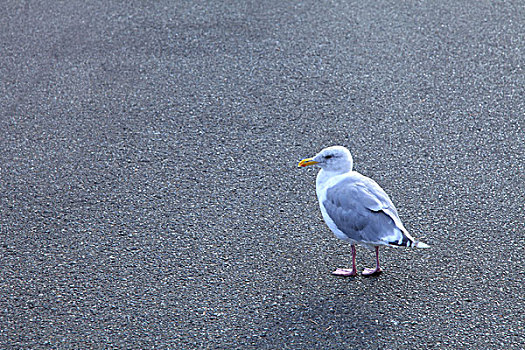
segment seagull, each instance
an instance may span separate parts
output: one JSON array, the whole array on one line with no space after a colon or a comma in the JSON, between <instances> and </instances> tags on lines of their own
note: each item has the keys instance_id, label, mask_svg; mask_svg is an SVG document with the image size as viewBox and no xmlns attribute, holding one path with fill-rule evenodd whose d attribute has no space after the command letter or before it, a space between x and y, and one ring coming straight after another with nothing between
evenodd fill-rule
<instances>
[{"instance_id":1,"label":"seagull","mask_svg":"<svg viewBox=\"0 0 525 350\"><path fill-rule=\"evenodd\" d=\"M387 194L375 181L353 170L353 159L349 150L342 146L332 146L322 150L315 157L303 159L299 162L298 167L303 167L315 165L321 168L316 178L316 191L322 215L326 223L336 237L350 243L352 254L352 269L337 268L332 274L339 276L356 276L356 244L375 249L376 257L376 268L364 268L362 275L367 276L376 275L382 272L379 261L379 246L413 247L422 248L430 248L427 244L417 241L408 233L398 215L396 208Z\"/></svg>"}]
</instances>

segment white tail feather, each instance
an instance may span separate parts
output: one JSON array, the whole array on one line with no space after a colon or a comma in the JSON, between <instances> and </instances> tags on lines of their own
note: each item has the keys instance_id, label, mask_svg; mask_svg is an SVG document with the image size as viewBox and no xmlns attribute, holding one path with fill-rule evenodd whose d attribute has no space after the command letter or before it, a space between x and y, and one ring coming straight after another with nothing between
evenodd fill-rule
<instances>
[{"instance_id":1,"label":"white tail feather","mask_svg":"<svg viewBox=\"0 0 525 350\"><path fill-rule=\"evenodd\" d=\"M419 248L429 248L431 247L427 244L419 241L415 241L417 242L414 242L414 247Z\"/></svg>"}]
</instances>

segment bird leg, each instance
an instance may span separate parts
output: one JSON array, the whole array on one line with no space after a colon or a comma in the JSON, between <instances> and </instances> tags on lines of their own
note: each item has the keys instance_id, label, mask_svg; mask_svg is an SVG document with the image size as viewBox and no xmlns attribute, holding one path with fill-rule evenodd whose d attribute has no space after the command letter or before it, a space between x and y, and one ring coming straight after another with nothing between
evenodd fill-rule
<instances>
[{"instance_id":1,"label":"bird leg","mask_svg":"<svg viewBox=\"0 0 525 350\"><path fill-rule=\"evenodd\" d=\"M347 276L356 276L357 274L356 261L356 248L354 244L351 245L352 255L352 269L344 269L338 268L334 271L332 273L333 275L349 277Z\"/></svg>"},{"instance_id":2,"label":"bird leg","mask_svg":"<svg viewBox=\"0 0 525 350\"><path fill-rule=\"evenodd\" d=\"M379 258L379 247L377 246L375 247L376 255L376 267L375 269L369 268L365 268L362 273L363 276L369 276L373 275L380 274L382 271L380 267Z\"/></svg>"}]
</instances>

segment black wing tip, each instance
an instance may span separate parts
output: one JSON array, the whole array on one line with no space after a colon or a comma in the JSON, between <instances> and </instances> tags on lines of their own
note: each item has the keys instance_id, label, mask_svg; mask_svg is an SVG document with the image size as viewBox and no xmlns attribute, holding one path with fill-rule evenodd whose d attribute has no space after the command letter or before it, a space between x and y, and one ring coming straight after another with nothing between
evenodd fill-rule
<instances>
[{"instance_id":1,"label":"black wing tip","mask_svg":"<svg viewBox=\"0 0 525 350\"><path fill-rule=\"evenodd\" d=\"M402 241L388 242L388 244L397 247L407 247L422 248L424 249L429 248L431 247L427 244L422 242L417 241L413 241L407 237L403 237Z\"/></svg>"},{"instance_id":2,"label":"black wing tip","mask_svg":"<svg viewBox=\"0 0 525 350\"><path fill-rule=\"evenodd\" d=\"M402 239L398 241L387 242L390 245L402 247L409 247L414 245L416 243L404 235L403 235Z\"/></svg>"},{"instance_id":3,"label":"black wing tip","mask_svg":"<svg viewBox=\"0 0 525 350\"><path fill-rule=\"evenodd\" d=\"M427 244L423 242L412 240L406 236L402 236L404 237L399 241L388 242L389 245L401 247L408 247L425 248L429 248L431 247Z\"/></svg>"}]
</instances>

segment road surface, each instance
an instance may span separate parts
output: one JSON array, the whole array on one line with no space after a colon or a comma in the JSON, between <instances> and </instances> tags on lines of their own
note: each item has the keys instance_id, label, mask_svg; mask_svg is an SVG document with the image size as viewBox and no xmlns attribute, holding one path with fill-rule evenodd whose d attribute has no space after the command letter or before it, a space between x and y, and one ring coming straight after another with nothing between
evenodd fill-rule
<instances>
[{"instance_id":1,"label":"road surface","mask_svg":"<svg viewBox=\"0 0 525 350\"><path fill-rule=\"evenodd\" d=\"M0 347L7 349L316 349L524 349L525 143L524 6L522 1L130 1L75 1L4 1L0 8L0 324ZM392 197L409 232L433 247L428 250L382 249L383 274L376 278L336 278L330 271L350 265L350 247L336 239L322 221L315 195L315 169L296 169L298 161L336 143L351 148L357 170L375 179ZM374 253L358 247L358 266L362 268L373 263Z\"/></svg>"}]
</instances>

